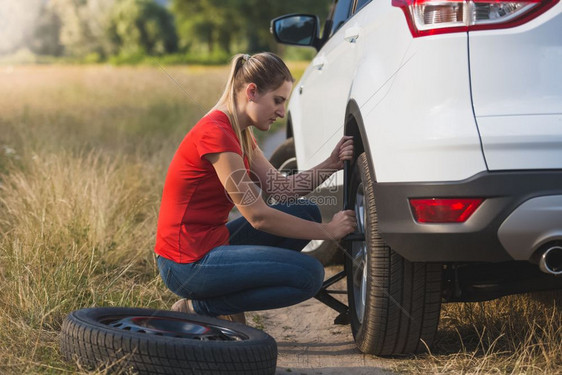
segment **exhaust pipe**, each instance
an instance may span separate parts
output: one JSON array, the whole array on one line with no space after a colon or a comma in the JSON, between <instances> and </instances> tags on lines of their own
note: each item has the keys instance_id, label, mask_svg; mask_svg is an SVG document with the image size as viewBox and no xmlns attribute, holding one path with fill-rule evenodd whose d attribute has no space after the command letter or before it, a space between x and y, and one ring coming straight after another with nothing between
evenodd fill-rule
<instances>
[{"instance_id":1,"label":"exhaust pipe","mask_svg":"<svg viewBox=\"0 0 562 375\"><path fill-rule=\"evenodd\" d=\"M550 246L541 255L539 260L539 264L540 270L548 274L555 275L562 275L562 246Z\"/></svg>"}]
</instances>

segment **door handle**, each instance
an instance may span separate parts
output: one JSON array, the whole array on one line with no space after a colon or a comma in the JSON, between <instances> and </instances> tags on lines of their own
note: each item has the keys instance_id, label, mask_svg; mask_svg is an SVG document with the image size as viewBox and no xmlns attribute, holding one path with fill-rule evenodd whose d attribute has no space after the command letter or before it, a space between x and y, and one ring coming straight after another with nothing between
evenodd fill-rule
<instances>
[{"instance_id":1,"label":"door handle","mask_svg":"<svg viewBox=\"0 0 562 375\"><path fill-rule=\"evenodd\" d=\"M313 58L312 65L313 69L318 70L322 70L325 64L325 59L322 55L322 57L318 57L314 59Z\"/></svg>"},{"instance_id":2,"label":"door handle","mask_svg":"<svg viewBox=\"0 0 562 375\"><path fill-rule=\"evenodd\" d=\"M360 27L356 26L347 29L344 34L344 40L350 43L355 43L358 38L359 38L360 32Z\"/></svg>"},{"instance_id":3,"label":"door handle","mask_svg":"<svg viewBox=\"0 0 562 375\"><path fill-rule=\"evenodd\" d=\"M322 69L324 65L324 63L322 62L320 62L316 64L313 64L313 68L316 70L322 70Z\"/></svg>"}]
</instances>

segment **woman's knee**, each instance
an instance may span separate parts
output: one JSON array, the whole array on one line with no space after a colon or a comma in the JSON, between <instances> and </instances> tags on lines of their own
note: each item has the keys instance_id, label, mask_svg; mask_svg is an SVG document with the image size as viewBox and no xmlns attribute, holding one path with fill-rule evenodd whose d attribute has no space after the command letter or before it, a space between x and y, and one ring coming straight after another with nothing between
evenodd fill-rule
<instances>
[{"instance_id":1,"label":"woman's knee","mask_svg":"<svg viewBox=\"0 0 562 375\"><path fill-rule=\"evenodd\" d=\"M279 210L309 221L322 222L322 218L320 210L318 206L314 203L304 198L300 198L297 204L293 204L289 205L285 204L280 204L273 206L275 208Z\"/></svg>"},{"instance_id":2,"label":"woman's knee","mask_svg":"<svg viewBox=\"0 0 562 375\"><path fill-rule=\"evenodd\" d=\"M311 202L310 201L308 205L307 205L309 216L315 221L320 223L321 221L322 223L322 216L319 207L315 204Z\"/></svg>"},{"instance_id":3,"label":"woman's knee","mask_svg":"<svg viewBox=\"0 0 562 375\"><path fill-rule=\"evenodd\" d=\"M309 298L314 296L318 293L321 288L323 284L325 274L323 265L317 260L311 257L310 257L310 262L309 262L307 275L309 279L307 284L305 288L307 295L308 293Z\"/></svg>"},{"instance_id":4,"label":"woman's knee","mask_svg":"<svg viewBox=\"0 0 562 375\"><path fill-rule=\"evenodd\" d=\"M320 210L318 206L314 203L306 199L302 198L301 197L299 207L301 212L298 216L304 219L317 222L322 222L322 218Z\"/></svg>"}]
</instances>

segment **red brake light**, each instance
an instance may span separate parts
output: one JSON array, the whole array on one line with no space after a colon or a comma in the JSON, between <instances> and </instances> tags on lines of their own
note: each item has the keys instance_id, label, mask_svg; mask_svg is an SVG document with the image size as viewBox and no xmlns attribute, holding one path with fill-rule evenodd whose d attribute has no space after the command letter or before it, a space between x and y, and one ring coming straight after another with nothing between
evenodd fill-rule
<instances>
[{"instance_id":1,"label":"red brake light","mask_svg":"<svg viewBox=\"0 0 562 375\"><path fill-rule=\"evenodd\" d=\"M402 9L406 17L411 33L415 37L438 34L488 29L497 29L518 26L536 17L557 4L561 0L433 0L392 0L392 5Z\"/></svg>"},{"instance_id":2,"label":"red brake light","mask_svg":"<svg viewBox=\"0 0 562 375\"><path fill-rule=\"evenodd\" d=\"M463 223L473 214L483 201L485 199L479 198L454 198L440 199L435 198L431 199L410 199L410 203L415 220L421 223Z\"/></svg>"}]
</instances>

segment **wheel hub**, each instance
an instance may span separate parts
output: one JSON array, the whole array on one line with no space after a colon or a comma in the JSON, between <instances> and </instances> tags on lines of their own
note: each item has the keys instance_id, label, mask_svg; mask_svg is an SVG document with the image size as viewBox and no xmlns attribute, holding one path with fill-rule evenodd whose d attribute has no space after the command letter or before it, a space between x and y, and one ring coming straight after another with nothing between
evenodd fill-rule
<instances>
[{"instance_id":1,"label":"wheel hub","mask_svg":"<svg viewBox=\"0 0 562 375\"><path fill-rule=\"evenodd\" d=\"M354 242L352 248L352 261L353 259L352 272L353 288L355 312L360 323L362 323L365 311L367 284L367 245L365 240L360 242ZM364 196L363 183L360 183L357 189L354 208L357 220L358 227L357 231L365 235L365 200Z\"/></svg>"},{"instance_id":2,"label":"wheel hub","mask_svg":"<svg viewBox=\"0 0 562 375\"><path fill-rule=\"evenodd\" d=\"M182 338L203 341L241 341L249 338L245 335L227 328L216 325L184 319L168 317L132 316L117 317L106 319L103 323L112 327L128 331L153 335Z\"/></svg>"}]
</instances>

